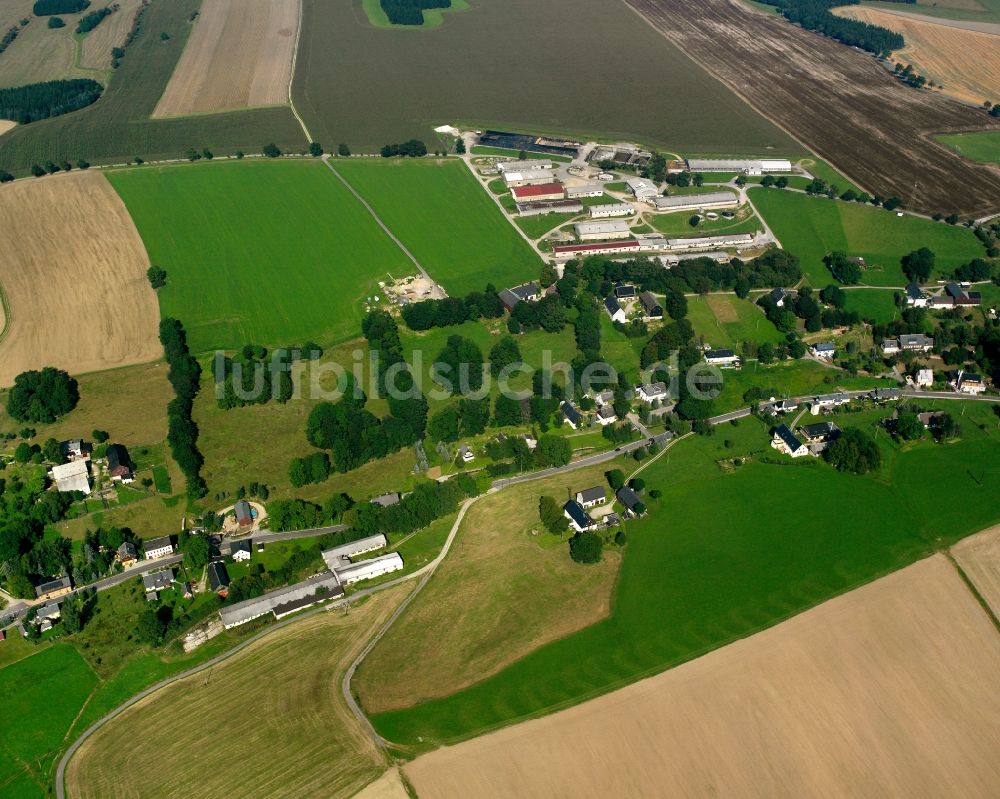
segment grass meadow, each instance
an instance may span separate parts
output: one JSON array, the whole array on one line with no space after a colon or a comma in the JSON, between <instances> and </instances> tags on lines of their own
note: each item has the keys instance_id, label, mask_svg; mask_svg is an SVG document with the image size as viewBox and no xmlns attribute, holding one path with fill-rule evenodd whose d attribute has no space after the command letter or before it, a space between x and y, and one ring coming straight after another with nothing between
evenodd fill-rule
<instances>
[{"instance_id":1,"label":"grass meadow","mask_svg":"<svg viewBox=\"0 0 1000 799\"><path fill-rule=\"evenodd\" d=\"M745 342L754 342L759 344L780 342L785 338L753 303L752 299L740 299L734 294L713 294L688 298L688 319L694 328L695 334L702 342L716 348L734 348Z\"/></svg>"},{"instance_id":2,"label":"grass meadow","mask_svg":"<svg viewBox=\"0 0 1000 799\"><path fill-rule=\"evenodd\" d=\"M251 342L271 347L300 345L311 339L325 345L357 336L365 298L377 292L377 281L414 273L412 264L350 193L322 164L312 160L208 163L109 172L108 177L125 202L136 223L152 262L168 271L167 285L158 291L162 316L174 316L184 322L192 352L201 353L219 348L233 350Z\"/></svg>"},{"instance_id":3,"label":"grass meadow","mask_svg":"<svg viewBox=\"0 0 1000 799\"><path fill-rule=\"evenodd\" d=\"M948 134L943 134L935 137L940 141L971 160L984 163L1000 164L1000 131L981 131L983 132Z\"/></svg>"},{"instance_id":4,"label":"grass meadow","mask_svg":"<svg viewBox=\"0 0 1000 799\"><path fill-rule=\"evenodd\" d=\"M218 155L233 153L239 148L253 153L272 141L284 149L299 151L307 148L303 132L288 108L274 108L155 121L149 118L166 85L186 43L191 26L187 19L200 7L200 0L155 0L148 5L136 40L131 44L100 101L80 111L18 127L4 135L0 155L0 167L17 175L27 174L32 163L85 159L93 163L120 163L138 156L148 160L178 157L189 148L209 148ZM45 25L38 17L32 25ZM163 41L161 32L170 38Z\"/></svg>"},{"instance_id":5,"label":"grass meadow","mask_svg":"<svg viewBox=\"0 0 1000 799\"><path fill-rule=\"evenodd\" d=\"M863 477L840 473L815 459L793 462L772 452L767 427L753 417L719 429L712 437L691 437L676 444L642 473L648 487L662 489L663 497L649 502L649 517L628 525L629 540L608 618L537 649L496 674L450 696L408 708L374 715L371 719L383 737L414 750L466 738L515 721L555 711L661 671L778 622L830 598L908 564L999 520L995 498L1000 488L1000 429L990 406L955 402L946 404L961 419L962 441L939 446L927 440L902 446L879 434L884 464L878 472ZM837 415L838 425L857 424L874 432L873 414ZM738 467L730 459L749 454L750 462Z\"/></svg>"},{"instance_id":6,"label":"grass meadow","mask_svg":"<svg viewBox=\"0 0 1000 799\"><path fill-rule=\"evenodd\" d=\"M517 233L459 159L381 159L376 161L364 160L336 161L335 168L360 194L431 275L454 296L483 288L491 282L499 289L538 277L541 264L537 256Z\"/></svg>"},{"instance_id":7,"label":"grass meadow","mask_svg":"<svg viewBox=\"0 0 1000 799\"><path fill-rule=\"evenodd\" d=\"M846 310L855 311L865 320L869 320L877 324L891 322L900 318L901 312L895 304L894 291L878 289L852 289L846 291Z\"/></svg>"},{"instance_id":8,"label":"grass meadow","mask_svg":"<svg viewBox=\"0 0 1000 799\"><path fill-rule=\"evenodd\" d=\"M384 144L419 137L435 150L434 128L445 123L618 140L634 140L666 148L694 152L742 151L760 154L771 151L802 153L802 147L751 108L650 27L623 3L598 0L472 0L470 10L446 15L440 27L421 30L373 27L360 3L306 1L293 91L295 103L314 138L324 143L346 142L357 152L375 152ZM656 70L638 70L637 64L657 64ZM670 102L649 102L652 97L670 98ZM512 57L512 41L516 41L517 56ZM616 55L596 59L594 53Z\"/></svg>"},{"instance_id":9,"label":"grass meadow","mask_svg":"<svg viewBox=\"0 0 1000 799\"><path fill-rule=\"evenodd\" d=\"M882 209L857 204L810 197L800 193L780 190L752 189L750 199L786 250L798 256L804 273L814 286L821 287L831 283L831 275L821 259L835 249L866 258L867 268L862 277L862 284L877 286L903 286L907 282L899 263L902 256L925 245L937 254L937 271L944 272L984 254L983 247L969 229L909 216L899 217Z\"/></svg>"}]
</instances>

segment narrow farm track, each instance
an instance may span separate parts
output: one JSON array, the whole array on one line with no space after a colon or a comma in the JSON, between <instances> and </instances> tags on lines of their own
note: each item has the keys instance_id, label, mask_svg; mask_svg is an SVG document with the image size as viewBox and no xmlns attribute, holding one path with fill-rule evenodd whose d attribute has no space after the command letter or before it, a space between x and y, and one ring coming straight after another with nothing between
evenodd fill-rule
<instances>
[{"instance_id":1,"label":"narrow farm track","mask_svg":"<svg viewBox=\"0 0 1000 799\"><path fill-rule=\"evenodd\" d=\"M971 163L930 138L931 134L953 131L1000 130L1000 123L977 109L940 95L915 90L894 79L873 57L734 0L707 0L694 4L681 0L624 0L638 14L709 72L756 108L869 191L901 198L907 207L927 213L954 212L964 217L982 217L1000 211L1000 168Z\"/></svg>"}]
</instances>

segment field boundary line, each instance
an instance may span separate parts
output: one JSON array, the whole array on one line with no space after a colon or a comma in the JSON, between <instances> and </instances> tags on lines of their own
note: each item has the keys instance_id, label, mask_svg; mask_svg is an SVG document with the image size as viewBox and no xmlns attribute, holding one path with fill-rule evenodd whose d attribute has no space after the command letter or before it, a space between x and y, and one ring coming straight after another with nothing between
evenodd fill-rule
<instances>
[{"instance_id":1,"label":"field boundary line","mask_svg":"<svg viewBox=\"0 0 1000 799\"><path fill-rule=\"evenodd\" d=\"M953 555L950 547L944 550L944 554L955 570L967 589L983 610L988 617L992 622L998 633L1000 633L1000 621L989 604L971 579Z\"/></svg>"},{"instance_id":2,"label":"field boundary line","mask_svg":"<svg viewBox=\"0 0 1000 799\"><path fill-rule=\"evenodd\" d=\"M303 119L298 112L295 105L293 97L293 84L296 71L301 35L304 19L304 11L303 0L298 0L298 9L299 9L295 43L294 43L292 60L287 90L288 103L292 113L300 125L305 136L307 144L313 141L312 137Z\"/></svg>"},{"instance_id":3,"label":"field boundary line","mask_svg":"<svg viewBox=\"0 0 1000 799\"><path fill-rule=\"evenodd\" d=\"M3 313L3 325L0 329L0 343L2 343L9 333L11 326L11 315L9 302L1 280L0 282L0 309Z\"/></svg>"}]
</instances>

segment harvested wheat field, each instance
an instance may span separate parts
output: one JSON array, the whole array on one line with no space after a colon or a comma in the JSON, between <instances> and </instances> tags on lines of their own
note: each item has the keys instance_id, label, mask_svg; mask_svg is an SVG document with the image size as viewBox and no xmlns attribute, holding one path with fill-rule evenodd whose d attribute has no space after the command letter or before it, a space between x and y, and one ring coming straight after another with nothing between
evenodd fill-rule
<instances>
[{"instance_id":1,"label":"harvested wheat field","mask_svg":"<svg viewBox=\"0 0 1000 799\"><path fill-rule=\"evenodd\" d=\"M145 276L149 263L142 241L121 200L103 176L95 172L79 172L29 181L17 181L0 188L0 280L6 299L8 329L0 344L0 386L11 385L18 372L55 365L76 374L155 360L163 355L158 339L159 310L156 297Z\"/></svg>"},{"instance_id":2,"label":"harvested wheat field","mask_svg":"<svg viewBox=\"0 0 1000 799\"><path fill-rule=\"evenodd\" d=\"M996 526L961 541L952 548L952 554L962 569L995 615L1000 616L1000 526Z\"/></svg>"},{"instance_id":3,"label":"harvested wheat field","mask_svg":"<svg viewBox=\"0 0 1000 799\"><path fill-rule=\"evenodd\" d=\"M978 110L939 94L915 90L894 79L873 57L748 6L739 0L705 0L697 4L683 0L625 0L667 38L768 118L775 121L869 192L900 197L909 209L927 212L957 213L964 217L982 217L1000 211L1000 169L967 161L928 137L933 133L988 129L1000 130L1000 122Z\"/></svg>"},{"instance_id":4,"label":"harvested wheat field","mask_svg":"<svg viewBox=\"0 0 1000 799\"><path fill-rule=\"evenodd\" d=\"M16 127L17 123L11 120L0 120L0 136Z\"/></svg>"},{"instance_id":5,"label":"harvested wheat field","mask_svg":"<svg viewBox=\"0 0 1000 799\"><path fill-rule=\"evenodd\" d=\"M133 25L136 15L144 0L116 0L119 9L104 20L94 29L82 38L79 67L86 69L111 69L111 49L122 45Z\"/></svg>"},{"instance_id":6,"label":"harvested wheat field","mask_svg":"<svg viewBox=\"0 0 1000 799\"><path fill-rule=\"evenodd\" d=\"M554 715L515 726L416 758L403 771L422 799L450 797L595 797L686 796L794 798L852 796L906 797L995 797L1000 773L1000 634L947 559L939 554L826 603L777 626L650 679Z\"/></svg>"},{"instance_id":7,"label":"harvested wheat field","mask_svg":"<svg viewBox=\"0 0 1000 799\"><path fill-rule=\"evenodd\" d=\"M286 104L299 19L299 0L205 0L188 42L163 95L153 113L154 118Z\"/></svg>"},{"instance_id":8,"label":"harvested wheat field","mask_svg":"<svg viewBox=\"0 0 1000 799\"><path fill-rule=\"evenodd\" d=\"M836 14L883 27L903 34L907 46L891 55L891 61L912 64L916 72L942 86L941 92L978 106L988 99L994 102L1000 97L1000 36L915 20L860 6L837 8Z\"/></svg>"},{"instance_id":9,"label":"harvested wheat field","mask_svg":"<svg viewBox=\"0 0 1000 799\"><path fill-rule=\"evenodd\" d=\"M342 608L321 612L275 631L215 666L171 684L138 702L86 740L69 763L66 776L67 795L73 797L235 796L244 799L287 797L350 797L384 773L388 764L378 748L352 715L343 698L339 681L351 660L412 589L403 584L375 595L345 614Z\"/></svg>"},{"instance_id":10,"label":"harvested wheat field","mask_svg":"<svg viewBox=\"0 0 1000 799\"><path fill-rule=\"evenodd\" d=\"M398 769L394 768L387 771L379 778L360 791L353 799L411 799L403 783Z\"/></svg>"}]
</instances>

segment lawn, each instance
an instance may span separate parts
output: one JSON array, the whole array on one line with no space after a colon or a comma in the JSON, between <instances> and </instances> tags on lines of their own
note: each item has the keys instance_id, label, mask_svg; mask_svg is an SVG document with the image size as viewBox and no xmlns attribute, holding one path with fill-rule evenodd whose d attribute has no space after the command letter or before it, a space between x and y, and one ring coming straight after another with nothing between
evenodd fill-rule
<instances>
[{"instance_id":1,"label":"lawn","mask_svg":"<svg viewBox=\"0 0 1000 799\"><path fill-rule=\"evenodd\" d=\"M900 318L901 311L895 304L894 291L871 289L852 289L846 291L846 310L858 312L863 320L869 320L877 324L890 322Z\"/></svg>"},{"instance_id":2,"label":"lawn","mask_svg":"<svg viewBox=\"0 0 1000 799\"><path fill-rule=\"evenodd\" d=\"M642 350L649 340L649 336L630 338L617 330L607 314L602 307L600 311L601 327L601 354L604 359L619 372L627 374L630 380L638 381L639 377L640 361L639 357Z\"/></svg>"},{"instance_id":3,"label":"lawn","mask_svg":"<svg viewBox=\"0 0 1000 799\"><path fill-rule=\"evenodd\" d=\"M715 348L738 348L743 342L776 343L785 338L753 303L751 299L740 299L734 294L713 294L704 296L688 297L688 317L700 342Z\"/></svg>"},{"instance_id":4,"label":"lawn","mask_svg":"<svg viewBox=\"0 0 1000 799\"><path fill-rule=\"evenodd\" d=\"M758 420L747 419L717 431L713 437L692 437L678 443L643 473L647 485L664 491L661 500L651 500L649 518L628 525L629 541L608 619L541 647L499 672L446 698L371 717L378 731L391 741L420 748L453 741L571 705L671 667L778 622L830 598L904 566L1000 519L995 497L1000 489L1000 435L991 408L966 404L962 442L941 446L927 441L899 448L880 435L884 464L877 474L862 477L838 472L819 461L773 463L767 427ZM749 452L753 460L744 466L720 468L719 462ZM437 649L453 646L443 628ZM520 604L523 595L509 590L508 603ZM841 415L837 423L852 424L850 415ZM698 513L678 513L677 508L698 508ZM842 510L849 497L850 516Z\"/></svg>"},{"instance_id":5,"label":"lawn","mask_svg":"<svg viewBox=\"0 0 1000 799\"><path fill-rule=\"evenodd\" d=\"M822 258L836 249L865 259L868 265L861 282L867 285L901 287L907 282L899 265L902 256L923 246L928 247L937 254L937 268L939 272L949 271L960 264L984 255L983 247L969 229L909 216L899 217L882 209L858 204L809 197L799 192L755 188L750 191L750 198L784 248L800 258L803 271L814 286L823 287L832 281Z\"/></svg>"},{"instance_id":6,"label":"lawn","mask_svg":"<svg viewBox=\"0 0 1000 799\"><path fill-rule=\"evenodd\" d=\"M541 263L526 242L512 229L509 222L459 159L437 160L384 159L375 161L362 160L338 161L336 167L431 275L454 296L481 289L489 282L500 288L537 278Z\"/></svg>"},{"instance_id":7,"label":"lawn","mask_svg":"<svg viewBox=\"0 0 1000 799\"><path fill-rule=\"evenodd\" d=\"M828 163L816 157L812 156L801 160L799 164L814 176L826 181L829 185L836 185L841 193L850 188L859 193L863 190ZM790 182L800 180L799 178L790 178Z\"/></svg>"},{"instance_id":8,"label":"lawn","mask_svg":"<svg viewBox=\"0 0 1000 799\"><path fill-rule=\"evenodd\" d=\"M984 131L972 133L944 134L934 137L973 161L984 163L1000 164L1000 131Z\"/></svg>"},{"instance_id":9,"label":"lawn","mask_svg":"<svg viewBox=\"0 0 1000 799\"><path fill-rule=\"evenodd\" d=\"M475 0L467 12L445 14L443 24L427 31L372 27L360 3L306 0L293 89L294 101L313 137L328 147L343 140L356 152L377 152L385 143L421 138L432 151L447 143L432 131L443 124L561 134L586 140L596 137L700 152L739 149L760 154L767 152L802 153L801 146L750 107L623 4L610 9L604 0ZM638 76L635 64L657 64L657 70ZM625 58L594 58L595 53L629 53ZM670 103L649 103L649 97L670 97ZM581 102L581 86L587 86L587 102ZM527 91L541 79L545 89ZM511 57L511 42L516 42L517 57Z\"/></svg>"},{"instance_id":10,"label":"lawn","mask_svg":"<svg viewBox=\"0 0 1000 799\"><path fill-rule=\"evenodd\" d=\"M168 271L167 285L159 291L161 314L179 318L184 324L193 353L222 349L235 350L250 342L272 347L303 345L308 339L326 345L357 336L365 298L377 292L377 281L414 273L412 264L345 187L317 161L231 162L112 171L108 176L134 218L152 262Z\"/></svg>"},{"instance_id":11,"label":"lawn","mask_svg":"<svg viewBox=\"0 0 1000 799\"><path fill-rule=\"evenodd\" d=\"M232 793L245 797L302 796L351 796L386 769L384 757L353 718L339 690L333 690L356 651L399 604L409 589L401 586L351 608L349 612L335 611L316 614L273 633L211 669L166 687L102 728L83 745L66 770L69 797L102 797L133 793L140 796ZM213 705L223 706L232 729L241 733L221 736L216 724L196 722ZM132 767L122 770L117 755L126 750ZM267 757L246 758L248 747L268 753ZM263 716L272 720L267 724L257 723ZM333 772L326 766L337 763Z\"/></svg>"},{"instance_id":12,"label":"lawn","mask_svg":"<svg viewBox=\"0 0 1000 799\"><path fill-rule=\"evenodd\" d=\"M737 218L727 219L719 215L719 219L711 220L704 218L695 226L691 226L690 219L696 215L695 211L684 211L666 214L648 214L644 217L657 231L670 236L717 235L719 234L754 233L762 229L761 222L751 209L745 207L737 212Z\"/></svg>"},{"instance_id":13,"label":"lawn","mask_svg":"<svg viewBox=\"0 0 1000 799\"><path fill-rule=\"evenodd\" d=\"M581 214L569 213L552 213L534 216L522 217L518 216L513 219L516 225L531 239L537 240L555 228L581 216Z\"/></svg>"},{"instance_id":14,"label":"lawn","mask_svg":"<svg viewBox=\"0 0 1000 799\"><path fill-rule=\"evenodd\" d=\"M47 795L49 769L64 743L63 737L97 684L97 677L72 646L62 643L43 647L35 653L0 670L0 694L3 698L3 723L0 727L0 787L4 796L20 799ZM10 634L17 636L14 628Z\"/></svg>"},{"instance_id":15,"label":"lawn","mask_svg":"<svg viewBox=\"0 0 1000 799\"><path fill-rule=\"evenodd\" d=\"M19 175L28 174L31 164L84 158L92 163L119 163L138 157L149 160L181 157L188 148L209 148L217 155L230 154L241 148L247 152L259 152L263 145L272 141L285 150L306 150L305 136L288 108L281 107L153 121L149 118L173 72L193 25L188 21L201 5L201 0L155 0L147 5L134 41L129 47L100 101L77 112L20 126L4 135L0 155L0 168ZM43 18L35 18L33 25L45 26ZM14 43L8 56L20 44Z\"/></svg>"}]
</instances>

